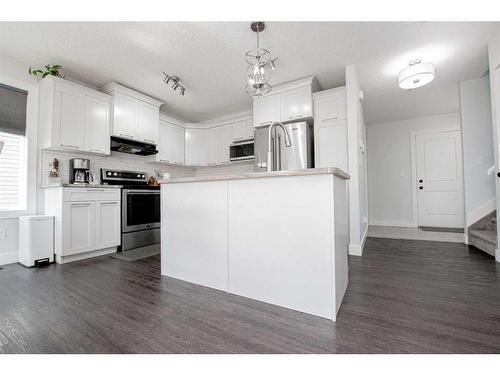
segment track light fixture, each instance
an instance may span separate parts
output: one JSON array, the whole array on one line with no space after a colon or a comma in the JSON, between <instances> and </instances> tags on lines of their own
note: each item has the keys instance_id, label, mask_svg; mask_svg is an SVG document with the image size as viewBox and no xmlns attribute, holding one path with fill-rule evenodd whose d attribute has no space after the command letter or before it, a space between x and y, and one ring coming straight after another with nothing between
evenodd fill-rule
<instances>
[{"instance_id":1,"label":"track light fixture","mask_svg":"<svg viewBox=\"0 0 500 375\"><path fill-rule=\"evenodd\" d=\"M171 82L172 82L172 86L171 86L174 91L177 91L178 88L180 88L179 93L180 95L184 96L186 89L179 83L180 79L178 76L173 76L166 74L168 73L163 72L163 73L165 76L164 81L167 85Z\"/></svg>"}]
</instances>

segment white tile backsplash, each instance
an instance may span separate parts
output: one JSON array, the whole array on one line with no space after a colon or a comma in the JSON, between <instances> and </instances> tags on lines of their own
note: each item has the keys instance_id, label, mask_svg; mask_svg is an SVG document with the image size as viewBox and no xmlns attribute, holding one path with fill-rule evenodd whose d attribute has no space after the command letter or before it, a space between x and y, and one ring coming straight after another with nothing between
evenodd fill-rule
<instances>
[{"instance_id":1,"label":"white tile backsplash","mask_svg":"<svg viewBox=\"0 0 500 375\"><path fill-rule=\"evenodd\" d=\"M42 185L56 183L60 182L65 183L69 183L69 160L73 158L82 158L89 159L92 173L99 182L101 168L147 172L148 176L154 175L155 170L171 173L172 177L190 177L195 175L194 168L164 165L157 163L149 163L146 161L152 161L154 157L142 156L116 152L111 152L111 156L100 156L44 150L42 152ZM59 160L59 178L55 178L49 177L50 163L55 157Z\"/></svg>"}]
</instances>

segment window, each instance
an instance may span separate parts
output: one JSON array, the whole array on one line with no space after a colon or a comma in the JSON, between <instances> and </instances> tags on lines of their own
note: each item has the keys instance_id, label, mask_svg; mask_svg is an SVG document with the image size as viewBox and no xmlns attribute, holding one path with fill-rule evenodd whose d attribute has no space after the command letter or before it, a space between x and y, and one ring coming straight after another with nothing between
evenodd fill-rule
<instances>
[{"instance_id":1,"label":"window","mask_svg":"<svg viewBox=\"0 0 500 375\"><path fill-rule=\"evenodd\" d=\"M27 204L27 170L26 157L27 153L26 138L26 116L27 92L7 86L0 85L0 211L19 211L26 210Z\"/></svg>"}]
</instances>

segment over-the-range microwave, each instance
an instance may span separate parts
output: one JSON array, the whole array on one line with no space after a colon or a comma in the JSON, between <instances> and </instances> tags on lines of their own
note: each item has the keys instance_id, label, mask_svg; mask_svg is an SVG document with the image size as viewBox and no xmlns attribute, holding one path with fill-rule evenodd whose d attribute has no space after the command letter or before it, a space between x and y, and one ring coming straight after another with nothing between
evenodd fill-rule
<instances>
[{"instance_id":1,"label":"over-the-range microwave","mask_svg":"<svg viewBox=\"0 0 500 375\"><path fill-rule=\"evenodd\" d=\"M250 160L254 159L254 140L248 140L246 141L236 142L230 145L230 161Z\"/></svg>"}]
</instances>

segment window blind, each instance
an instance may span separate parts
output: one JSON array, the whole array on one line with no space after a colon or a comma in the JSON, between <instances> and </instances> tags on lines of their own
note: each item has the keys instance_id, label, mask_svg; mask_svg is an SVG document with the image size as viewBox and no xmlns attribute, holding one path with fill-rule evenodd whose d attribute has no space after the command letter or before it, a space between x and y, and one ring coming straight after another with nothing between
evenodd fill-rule
<instances>
[{"instance_id":1,"label":"window blind","mask_svg":"<svg viewBox=\"0 0 500 375\"><path fill-rule=\"evenodd\" d=\"M14 134L0 131L0 141L3 141L3 148L0 154L0 211L18 210L22 210L26 209L26 170L25 157L26 137L23 135Z\"/></svg>"}]
</instances>

